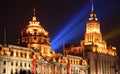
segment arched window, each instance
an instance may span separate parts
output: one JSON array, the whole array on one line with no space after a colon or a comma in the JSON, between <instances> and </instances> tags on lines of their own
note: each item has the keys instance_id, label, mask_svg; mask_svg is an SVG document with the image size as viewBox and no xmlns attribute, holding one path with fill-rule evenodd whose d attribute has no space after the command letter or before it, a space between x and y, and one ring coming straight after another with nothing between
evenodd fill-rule
<instances>
[{"instance_id":1,"label":"arched window","mask_svg":"<svg viewBox=\"0 0 120 74\"><path fill-rule=\"evenodd\" d=\"M3 65L6 65L6 61L5 62L4 60Z\"/></svg>"},{"instance_id":2,"label":"arched window","mask_svg":"<svg viewBox=\"0 0 120 74\"><path fill-rule=\"evenodd\" d=\"M18 62L16 62L16 66L18 66Z\"/></svg>"}]
</instances>

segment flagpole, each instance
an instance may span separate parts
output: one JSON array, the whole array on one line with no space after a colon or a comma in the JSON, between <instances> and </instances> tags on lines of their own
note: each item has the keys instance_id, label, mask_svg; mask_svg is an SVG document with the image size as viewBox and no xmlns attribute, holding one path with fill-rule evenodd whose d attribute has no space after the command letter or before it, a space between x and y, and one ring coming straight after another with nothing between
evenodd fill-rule
<instances>
[{"instance_id":1,"label":"flagpole","mask_svg":"<svg viewBox=\"0 0 120 74\"><path fill-rule=\"evenodd\" d=\"M6 48L6 27L4 27L4 45Z\"/></svg>"},{"instance_id":2,"label":"flagpole","mask_svg":"<svg viewBox=\"0 0 120 74\"><path fill-rule=\"evenodd\" d=\"M65 50L65 41L63 41L63 55L65 55L64 48Z\"/></svg>"}]
</instances>

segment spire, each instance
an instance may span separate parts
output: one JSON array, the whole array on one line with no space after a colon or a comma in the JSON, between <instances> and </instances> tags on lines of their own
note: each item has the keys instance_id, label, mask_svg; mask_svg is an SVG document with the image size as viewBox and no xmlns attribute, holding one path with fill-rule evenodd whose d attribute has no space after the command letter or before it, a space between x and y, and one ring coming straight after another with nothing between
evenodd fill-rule
<instances>
[{"instance_id":1,"label":"spire","mask_svg":"<svg viewBox=\"0 0 120 74\"><path fill-rule=\"evenodd\" d=\"M36 16L36 11L34 7L33 12L33 16L32 20L35 21L37 20L35 14Z\"/></svg>"},{"instance_id":2,"label":"spire","mask_svg":"<svg viewBox=\"0 0 120 74\"><path fill-rule=\"evenodd\" d=\"M34 17L35 15L35 11L36 11L34 7L33 12Z\"/></svg>"},{"instance_id":3,"label":"spire","mask_svg":"<svg viewBox=\"0 0 120 74\"><path fill-rule=\"evenodd\" d=\"M89 0L90 3L92 3L92 7L90 8L92 8L91 11L94 11L93 0Z\"/></svg>"},{"instance_id":4,"label":"spire","mask_svg":"<svg viewBox=\"0 0 120 74\"><path fill-rule=\"evenodd\" d=\"M96 20L97 21L98 20L96 16L96 13L94 11L94 5L93 0L91 2L91 10L89 18L89 20Z\"/></svg>"},{"instance_id":5,"label":"spire","mask_svg":"<svg viewBox=\"0 0 120 74\"><path fill-rule=\"evenodd\" d=\"M94 7L93 2L92 0L92 9L90 10L94 11Z\"/></svg>"},{"instance_id":6,"label":"spire","mask_svg":"<svg viewBox=\"0 0 120 74\"><path fill-rule=\"evenodd\" d=\"M37 21L36 13L36 9L34 7L33 11L33 15L32 20L28 23L31 25L39 25L40 22Z\"/></svg>"}]
</instances>

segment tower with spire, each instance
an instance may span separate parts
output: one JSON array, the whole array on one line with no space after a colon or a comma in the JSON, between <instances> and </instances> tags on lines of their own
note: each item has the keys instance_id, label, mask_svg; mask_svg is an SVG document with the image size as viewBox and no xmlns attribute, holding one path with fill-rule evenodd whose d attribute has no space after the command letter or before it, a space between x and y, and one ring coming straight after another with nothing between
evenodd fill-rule
<instances>
[{"instance_id":1,"label":"tower with spire","mask_svg":"<svg viewBox=\"0 0 120 74\"><path fill-rule=\"evenodd\" d=\"M105 42L102 38L102 35L100 29L100 23L97 17L94 9L93 3L92 1L92 5L90 14L87 22L86 23L86 29L85 36L84 45L86 46L90 46L91 44L92 48L88 50L91 50L89 51L96 52L105 54L109 54L115 56L116 56L116 49L114 46L113 48L111 47L107 47L107 45L106 40ZM109 48L111 49L109 50L108 48Z\"/></svg>"},{"instance_id":2,"label":"tower with spire","mask_svg":"<svg viewBox=\"0 0 120 74\"><path fill-rule=\"evenodd\" d=\"M93 45L93 44L97 46L97 49L95 48L91 50L94 52L96 51L102 53L107 53L106 46L106 42L102 39L102 35L100 29L100 22L99 22L95 12L94 9L93 3L92 2L92 6L90 14L88 20L86 24L86 28L85 39L85 45Z\"/></svg>"},{"instance_id":3,"label":"tower with spire","mask_svg":"<svg viewBox=\"0 0 120 74\"><path fill-rule=\"evenodd\" d=\"M71 45L65 45L65 50L64 48L65 54L69 55L67 54L72 55L76 55L80 56L82 55L84 59L87 59L89 67L88 69L88 73L91 74L116 74L115 69L114 67L114 71L112 68L111 70L111 65L112 65L116 66L117 62L117 58L116 47L112 46L109 46L108 48L106 41L105 42L102 38L102 34L100 30L100 22L97 17L94 9L93 3L92 1L91 8L91 9L88 19L86 23L86 31L84 37L85 35L85 39L80 41L80 45L79 46Z\"/></svg>"},{"instance_id":4,"label":"tower with spire","mask_svg":"<svg viewBox=\"0 0 120 74\"><path fill-rule=\"evenodd\" d=\"M90 67L89 69L89 73L92 74L105 74L109 73L112 74L116 74L114 70L111 70L111 65L114 65L115 62L116 64L117 58L116 48L112 46L107 47L107 45L106 40L105 42L102 38L102 34L100 30L100 23L97 17L94 9L93 3L92 1L92 6L88 20L86 23L86 29L85 36L85 40L81 41L81 43L83 43L84 50L86 55L85 56L88 60L89 63L88 63ZM81 45L82 47L82 44Z\"/></svg>"}]
</instances>

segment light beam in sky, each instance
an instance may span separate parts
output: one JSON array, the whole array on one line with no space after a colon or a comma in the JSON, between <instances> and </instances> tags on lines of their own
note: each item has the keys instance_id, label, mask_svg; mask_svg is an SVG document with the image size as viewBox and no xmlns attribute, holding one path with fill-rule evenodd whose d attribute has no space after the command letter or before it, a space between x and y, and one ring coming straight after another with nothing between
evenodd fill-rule
<instances>
[{"instance_id":1,"label":"light beam in sky","mask_svg":"<svg viewBox=\"0 0 120 74\"><path fill-rule=\"evenodd\" d=\"M113 30L104 36L103 35L103 39L108 40L115 37L120 34L120 28L116 28L118 29Z\"/></svg>"},{"instance_id":2,"label":"light beam in sky","mask_svg":"<svg viewBox=\"0 0 120 74\"><path fill-rule=\"evenodd\" d=\"M66 24L65 28L64 28L60 31L61 32L57 34L59 35L57 35L53 38L51 42L52 46L52 49L55 50L59 48L60 47L62 47L62 44L64 40L66 43L70 41L71 41L79 36L80 38L81 34L83 34L85 32L85 28L86 22L88 18L91 8L91 3L87 3L87 5L86 3L84 7L83 5L83 8L73 19L69 21L67 25ZM106 6L111 6L111 2L112 2L111 0L108 4L107 2L102 5L101 2L102 4L101 0L95 0L94 3L94 8L97 7L95 10L95 13L97 10L97 14L96 12L98 19L99 20L101 20L103 21L100 21L100 22L105 21L109 19L111 16L112 18L112 15L114 11L109 12L106 8L106 7L109 8ZM99 17L103 16L104 15L106 16L99 19ZM102 19L104 18L105 20L102 20ZM107 38L106 36L105 38Z\"/></svg>"}]
</instances>

